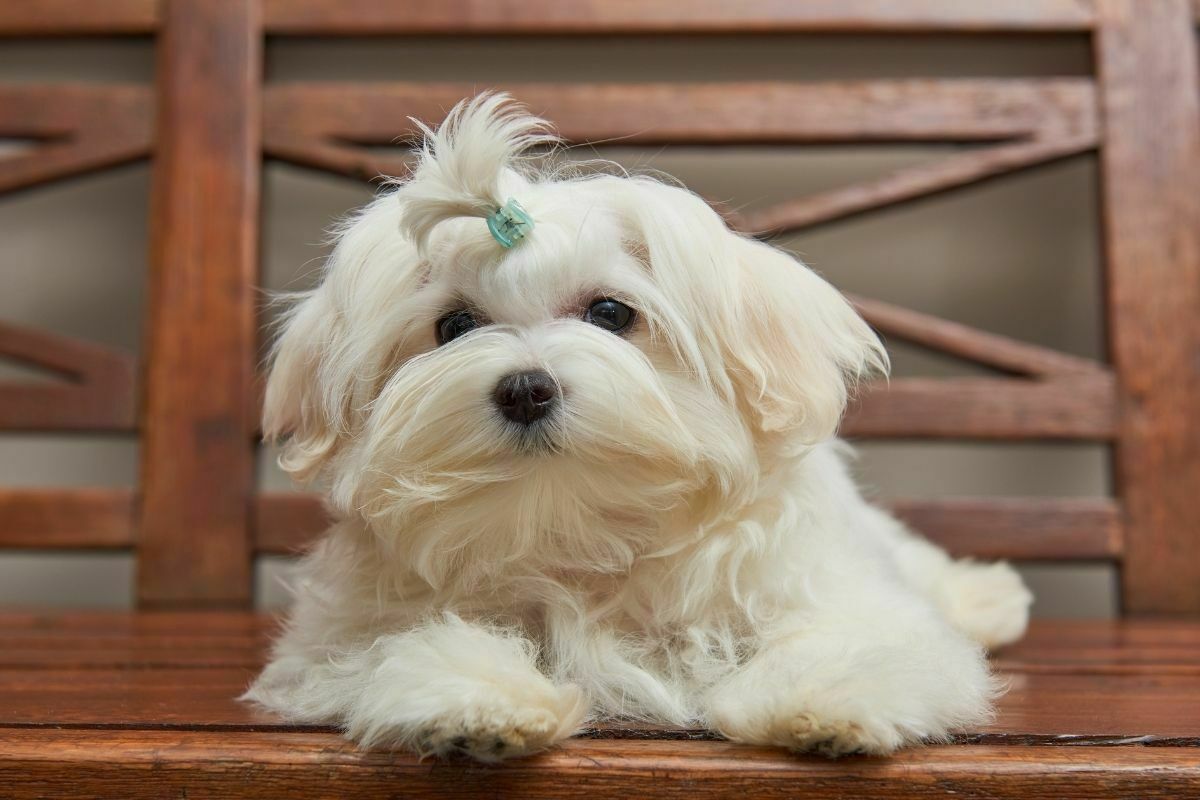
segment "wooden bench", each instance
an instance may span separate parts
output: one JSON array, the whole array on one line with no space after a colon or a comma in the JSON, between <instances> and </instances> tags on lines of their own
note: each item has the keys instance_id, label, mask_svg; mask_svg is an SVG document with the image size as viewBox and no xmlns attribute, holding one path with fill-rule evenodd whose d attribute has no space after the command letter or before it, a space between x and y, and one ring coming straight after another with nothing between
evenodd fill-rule
<instances>
[{"instance_id":1,"label":"wooden bench","mask_svg":"<svg viewBox=\"0 0 1200 800\"><path fill-rule=\"evenodd\" d=\"M1200 10L1184 0L813 0L809 2L404 2L357 0L11 0L0 5L0 36L155 36L159 57L155 85L0 85L0 136L34 139L38 147L0 160L0 193L153 156L152 263L146 359L21 326L0 325L0 355L57 372L61 383L0 384L0 430L137 432L144 464L138 489L0 489L0 548L133 550L138 560L136 613L0 611L0 796L359 796L686 797L749 796L1184 797L1200 795L1200 86L1192 15ZM254 557L301 548L323 526L318 504L304 495L261 493L255 481L259 181L263 156L362 178L404 167L368 149L410 131L409 115L434 120L472 85L264 83L261 65L264 36L422 35L757 34L773 32L1071 33L1092 38L1096 70L1091 78L719 84L530 84L508 87L579 141L623 136L642 143L972 142L980 146L878 179L801 198L732 221L762 235L808 227L1077 154L1096 152L1101 170L1109 362L1091 362L865 298L860 309L884 334L991 367L999 378L894 379L888 390L868 393L845 422L852 436L1100 442L1114 447L1115 493L1104 499L1001 498L898 502L896 511L957 553L1028 560L1110 562L1121 568L1123 618L1112 622L1039 622L1023 642L996 656L1011 685L993 725L890 758L826 760L728 744L702 731L600 727L551 752L498 767L418 761L403 754L358 751L329 729L289 727L233 700L260 664L274 620L250 611Z\"/></svg>"}]
</instances>

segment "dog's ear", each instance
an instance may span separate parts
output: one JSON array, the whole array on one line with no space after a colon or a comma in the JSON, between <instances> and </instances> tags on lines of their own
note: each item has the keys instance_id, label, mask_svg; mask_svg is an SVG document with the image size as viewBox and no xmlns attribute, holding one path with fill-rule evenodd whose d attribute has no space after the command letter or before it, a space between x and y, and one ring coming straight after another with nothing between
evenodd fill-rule
<instances>
[{"instance_id":1,"label":"dog's ear","mask_svg":"<svg viewBox=\"0 0 1200 800\"><path fill-rule=\"evenodd\" d=\"M382 196L347 219L336 232L336 245L325 265L323 279L317 288L297 296L279 319L262 409L264 438L284 442L279 465L299 481L315 477L347 437L353 434L373 396L398 340L396 314L419 281L419 263L414 246L398 231L399 203L395 194Z\"/></svg>"},{"instance_id":2,"label":"dog's ear","mask_svg":"<svg viewBox=\"0 0 1200 800\"><path fill-rule=\"evenodd\" d=\"M879 338L836 289L798 260L767 244L726 234L736 240L733 245L737 289L724 344L730 378L746 406L756 415L762 430L794 432L802 441L813 443L834 436L852 390L859 381L873 373L887 373L888 358Z\"/></svg>"},{"instance_id":3,"label":"dog's ear","mask_svg":"<svg viewBox=\"0 0 1200 800\"><path fill-rule=\"evenodd\" d=\"M874 372L887 372L888 358L877 336L841 294L808 267L775 247L735 234L701 198L683 189L640 178L623 181L629 203L630 224L645 249L647 264L667 300L647 314L652 330L670 340L683 360L706 374L707 380L731 392L762 432L788 432L804 442L815 443L834 435L854 384Z\"/></svg>"},{"instance_id":4,"label":"dog's ear","mask_svg":"<svg viewBox=\"0 0 1200 800\"><path fill-rule=\"evenodd\" d=\"M274 346L264 398L262 426L265 440L284 443L279 466L299 480L311 479L336 449L339 432L345 421L340 410L330 404L340 402L320 390L323 359L333 337L330 327L334 318L326 307L327 303L322 290L317 288L285 312L280 321L280 332Z\"/></svg>"}]
</instances>

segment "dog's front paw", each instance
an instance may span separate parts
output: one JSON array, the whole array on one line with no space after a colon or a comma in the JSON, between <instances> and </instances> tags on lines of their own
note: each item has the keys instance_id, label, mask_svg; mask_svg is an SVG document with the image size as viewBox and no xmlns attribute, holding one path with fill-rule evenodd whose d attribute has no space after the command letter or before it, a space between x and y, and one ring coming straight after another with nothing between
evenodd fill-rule
<instances>
[{"instance_id":1,"label":"dog's front paw","mask_svg":"<svg viewBox=\"0 0 1200 800\"><path fill-rule=\"evenodd\" d=\"M588 705L582 692L576 686L552 686L548 682L543 686L503 689L492 685L466 694L409 698L409 703L390 707L386 702L365 712L362 718L351 720L348 733L364 746L404 748L423 756L467 755L481 761L490 762L537 752L574 733L584 718Z\"/></svg>"},{"instance_id":2,"label":"dog's front paw","mask_svg":"<svg viewBox=\"0 0 1200 800\"><path fill-rule=\"evenodd\" d=\"M566 719L556 711L548 708L510 706L505 703L489 703L453 711L430 721L430 726L419 732L412 746L419 754L441 756L464 754L482 761L494 761L527 754L544 749L573 731L578 722L568 715Z\"/></svg>"},{"instance_id":3,"label":"dog's front paw","mask_svg":"<svg viewBox=\"0 0 1200 800\"><path fill-rule=\"evenodd\" d=\"M781 746L800 752L816 752L832 757L856 753L879 755L928 739L944 739L951 731L987 720L995 687L981 654L964 639L955 636L902 647L866 645L835 637L806 637L769 646L711 694L709 702L709 724L733 741Z\"/></svg>"},{"instance_id":4,"label":"dog's front paw","mask_svg":"<svg viewBox=\"0 0 1200 800\"><path fill-rule=\"evenodd\" d=\"M757 702L718 705L713 711L712 724L725 736L735 741L784 747L797 752L813 752L832 757L853 754L883 755L892 752L909 739L903 730L880 715L873 716L856 709L830 707L828 703L796 697L775 707L757 706Z\"/></svg>"}]
</instances>

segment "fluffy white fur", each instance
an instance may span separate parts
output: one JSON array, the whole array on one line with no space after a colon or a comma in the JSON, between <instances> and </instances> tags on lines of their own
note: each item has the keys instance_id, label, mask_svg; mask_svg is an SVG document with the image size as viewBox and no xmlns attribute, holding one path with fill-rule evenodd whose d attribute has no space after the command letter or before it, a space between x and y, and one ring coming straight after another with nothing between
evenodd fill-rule
<instances>
[{"instance_id":1,"label":"fluffy white fur","mask_svg":"<svg viewBox=\"0 0 1200 800\"><path fill-rule=\"evenodd\" d=\"M281 463L293 476L325 486L338 522L302 562L295 609L270 663L245 696L293 720L338 723L358 742L432 753L466 752L485 761L530 752L568 736L589 718L616 717L711 726L734 740L826 752L883 753L984 720L996 690L983 649L1021 636L1031 596L1009 566L956 561L863 500L846 471L846 448L833 438L854 382L887 366L878 338L831 285L781 251L732 233L699 197L652 179L548 169L526 151L553 141L545 126L500 95L485 95L458 106L428 140L416 171L344 224L321 286L299 298L283 323L266 396L265 429L270 437L288 437ZM560 408L528 432L503 419L492 402L500 377L528 368L549 371L564 395ZM488 234L483 218L512 196L537 220L530 237L506 252ZM633 330L619 336L584 322L583 311L598 297L618 298L638 311ZM439 348L435 321L454 308L469 307L486 325Z\"/></svg>"}]
</instances>

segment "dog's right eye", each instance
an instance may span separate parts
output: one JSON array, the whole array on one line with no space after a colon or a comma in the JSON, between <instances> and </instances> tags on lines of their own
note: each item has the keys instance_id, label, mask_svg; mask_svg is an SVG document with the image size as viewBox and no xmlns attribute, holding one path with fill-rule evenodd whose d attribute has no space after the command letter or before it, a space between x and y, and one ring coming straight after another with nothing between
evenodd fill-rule
<instances>
[{"instance_id":1,"label":"dog's right eye","mask_svg":"<svg viewBox=\"0 0 1200 800\"><path fill-rule=\"evenodd\" d=\"M443 345L469 332L479 326L477 320L467 310L459 310L446 315L439 320L436 327L439 346Z\"/></svg>"}]
</instances>

